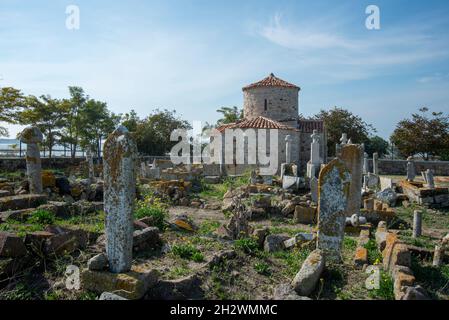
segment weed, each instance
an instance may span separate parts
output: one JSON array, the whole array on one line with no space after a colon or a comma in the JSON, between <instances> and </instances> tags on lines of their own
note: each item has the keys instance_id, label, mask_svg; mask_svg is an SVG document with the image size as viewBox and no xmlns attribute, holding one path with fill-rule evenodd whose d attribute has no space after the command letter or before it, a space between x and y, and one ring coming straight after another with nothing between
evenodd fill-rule
<instances>
[{"instance_id":1,"label":"weed","mask_svg":"<svg viewBox=\"0 0 449 320\"><path fill-rule=\"evenodd\" d=\"M46 210L43 210L39 209L35 211L31 214L31 215L27 220L28 223L34 224L49 225L54 223L55 221L55 214Z\"/></svg>"},{"instance_id":2,"label":"weed","mask_svg":"<svg viewBox=\"0 0 449 320\"><path fill-rule=\"evenodd\" d=\"M238 239L234 241L234 247L238 250L242 251L248 254L252 254L256 253L259 249L259 247L257 241L253 238L241 238L243 239Z\"/></svg>"},{"instance_id":3,"label":"weed","mask_svg":"<svg viewBox=\"0 0 449 320\"><path fill-rule=\"evenodd\" d=\"M196 247L191 244L176 244L172 246L172 252L174 255L179 257L183 259L191 260L197 262L201 262L205 259L203 255Z\"/></svg>"}]
</instances>

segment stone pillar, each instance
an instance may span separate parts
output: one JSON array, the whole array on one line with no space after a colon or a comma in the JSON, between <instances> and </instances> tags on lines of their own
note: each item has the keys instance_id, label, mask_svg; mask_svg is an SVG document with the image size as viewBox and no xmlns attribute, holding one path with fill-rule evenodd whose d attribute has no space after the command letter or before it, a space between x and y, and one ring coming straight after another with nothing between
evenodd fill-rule
<instances>
[{"instance_id":1,"label":"stone pillar","mask_svg":"<svg viewBox=\"0 0 449 320\"><path fill-rule=\"evenodd\" d=\"M285 137L286 147L285 151L286 159L286 163L289 164L291 163L291 159L292 145L292 139L290 135L288 135Z\"/></svg>"},{"instance_id":2,"label":"stone pillar","mask_svg":"<svg viewBox=\"0 0 449 320\"><path fill-rule=\"evenodd\" d=\"M363 174L368 174L369 172L369 164L368 155L365 151L364 155L363 164Z\"/></svg>"},{"instance_id":3,"label":"stone pillar","mask_svg":"<svg viewBox=\"0 0 449 320\"><path fill-rule=\"evenodd\" d=\"M95 178L94 165L92 152L90 148L86 150L86 158L88 165L88 177L91 184L94 183L95 183Z\"/></svg>"},{"instance_id":4,"label":"stone pillar","mask_svg":"<svg viewBox=\"0 0 449 320\"><path fill-rule=\"evenodd\" d=\"M413 238L419 238L422 234L422 213L420 210L416 210L414 211L413 230Z\"/></svg>"},{"instance_id":5,"label":"stone pillar","mask_svg":"<svg viewBox=\"0 0 449 320\"><path fill-rule=\"evenodd\" d=\"M341 262L341 248L344 235L345 221L345 212L347 207L349 191L349 184L351 177L349 172L342 161L338 158L333 160L320 171L318 190L319 200L318 219L317 248L322 250L327 260L333 262Z\"/></svg>"},{"instance_id":6,"label":"stone pillar","mask_svg":"<svg viewBox=\"0 0 449 320\"><path fill-rule=\"evenodd\" d=\"M125 127L119 126L114 132L110 134L104 145L104 210L106 214L106 252L108 259L111 273L120 273L130 271L132 259L133 235L133 219L134 203L136 192L136 182L137 148L134 141Z\"/></svg>"},{"instance_id":7,"label":"stone pillar","mask_svg":"<svg viewBox=\"0 0 449 320\"><path fill-rule=\"evenodd\" d=\"M379 174L378 165L378 153L373 153L373 174L377 175Z\"/></svg>"},{"instance_id":8,"label":"stone pillar","mask_svg":"<svg viewBox=\"0 0 449 320\"><path fill-rule=\"evenodd\" d=\"M313 134L311 136L312 140L311 147L311 151L310 160L307 164L307 177L311 179L312 177L316 178L317 175L317 171L319 171L322 161L320 157L320 152L319 135L317 131L318 130L313 130Z\"/></svg>"},{"instance_id":9,"label":"stone pillar","mask_svg":"<svg viewBox=\"0 0 449 320\"><path fill-rule=\"evenodd\" d=\"M21 142L27 144L26 156L26 160L27 174L29 182L29 189L31 194L39 194L43 193L42 180L42 172L39 145L37 145L43 141L43 136L40 130L36 127L28 127L23 130L19 136Z\"/></svg>"},{"instance_id":10,"label":"stone pillar","mask_svg":"<svg viewBox=\"0 0 449 320\"><path fill-rule=\"evenodd\" d=\"M363 176L362 172L363 160L363 146L355 144L347 144L342 146L341 153L339 157L343 162L345 166L349 171L351 178L349 189L348 203L346 211L346 217L350 217L355 214L359 215L362 203L362 199L361 195L362 191L362 182Z\"/></svg>"},{"instance_id":11,"label":"stone pillar","mask_svg":"<svg viewBox=\"0 0 449 320\"><path fill-rule=\"evenodd\" d=\"M434 178L433 176L433 172L429 169L427 169L425 173L425 177L426 187L431 189L435 188Z\"/></svg>"},{"instance_id":12,"label":"stone pillar","mask_svg":"<svg viewBox=\"0 0 449 320\"><path fill-rule=\"evenodd\" d=\"M436 245L435 247L433 261L433 266L437 266L437 267L442 265L443 264L444 250L442 246L440 245Z\"/></svg>"},{"instance_id":13,"label":"stone pillar","mask_svg":"<svg viewBox=\"0 0 449 320\"><path fill-rule=\"evenodd\" d=\"M413 159L411 156L407 158L407 181L413 181L416 176L416 171Z\"/></svg>"}]
</instances>

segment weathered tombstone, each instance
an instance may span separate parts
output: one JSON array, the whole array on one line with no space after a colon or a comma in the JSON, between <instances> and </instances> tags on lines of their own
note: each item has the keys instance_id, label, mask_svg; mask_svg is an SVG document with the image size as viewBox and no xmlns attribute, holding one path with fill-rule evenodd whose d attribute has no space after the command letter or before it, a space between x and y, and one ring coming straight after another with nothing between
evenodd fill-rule
<instances>
[{"instance_id":1,"label":"weathered tombstone","mask_svg":"<svg viewBox=\"0 0 449 320\"><path fill-rule=\"evenodd\" d=\"M137 163L137 148L134 141L125 127L119 126L114 132L110 134L104 145L104 210L106 214L106 252L108 259L111 273L120 273L129 271L131 267L132 257L133 235L133 212L135 196L135 189L136 183L135 170Z\"/></svg>"},{"instance_id":2,"label":"weathered tombstone","mask_svg":"<svg viewBox=\"0 0 449 320\"><path fill-rule=\"evenodd\" d=\"M345 166L344 162L339 159L334 159L322 169L319 176L318 197L318 234L317 248L322 250L325 254L327 261L341 262L341 246L344 235L345 221L346 223L345 213L348 201L350 175L349 171Z\"/></svg>"},{"instance_id":3,"label":"weathered tombstone","mask_svg":"<svg viewBox=\"0 0 449 320\"><path fill-rule=\"evenodd\" d=\"M347 134L345 133L343 133L341 138L340 139L340 144L342 145L346 145L348 141Z\"/></svg>"},{"instance_id":4,"label":"weathered tombstone","mask_svg":"<svg viewBox=\"0 0 449 320\"><path fill-rule=\"evenodd\" d=\"M436 245L435 247L433 259L433 266L439 267L440 266L443 264L444 250L443 246L439 245Z\"/></svg>"},{"instance_id":5,"label":"weathered tombstone","mask_svg":"<svg viewBox=\"0 0 449 320\"><path fill-rule=\"evenodd\" d=\"M431 189L435 188L433 173L430 169L427 169L424 174L425 178L426 185L424 185L428 188L432 188Z\"/></svg>"},{"instance_id":6,"label":"weathered tombstone","mask_svg":"<svg viewBox=\"0 0 449 320\"><path fill-rule=\"evenodd\" d=\"M378 175L379 175L378 164L378 153L373 153L373 174Z\"/></svg>"},{"instance_id":7,"label":"weathered tombstone","mask_svg":"<svg viewBox=\"0 0 449 320\"><path fill-rule=\"evenodd\" d=\"M88 166L88 177L91 184L95 182L95 179L94 166L92 152L90 148L88 148L86 152L86 158Z\"/></svg>"},{"instance_id":8,"label":"weathered tombstone","mask_svg":"<svg viewBox=\"0 0 449 320\"><path fill-rule=\"evenodd\" d=\"M368 155L365 151L364 155L363 164L363 174L368 174L369 172L369 164Z\"/></svg>"},{"instance_id":9,"label":"weathered tombstone","mask_svg":"<svg viewBox=\"0 0 449 320\"><path fill-rule=\"evenodd\" d=\"M289 164L291 163L291 159L292 145L292 137L289 135L288 134L285 138L286 146L285 152L286 156L286 163Z\"/></svg>"},{"instance_id":10,"label":"weathered tombstone","mask_svg":"<svg viewBox=\"0 0 449 320\"><path fill-rule=\"evenodd\" d=\"M353 144L347 144L342 147L340 156L339 157L343 162L348 170L351 176L348 201L346 212L346 216L350 217L354 214L359 214L362 203L361 196L362 185L362 181L363 173L362 175L363 157L363 148L361 145Z\"/></svg>"},{"instance_id":11,"label":"weathered tombstone","mask_svg":"<svg viewBox=\"0 0 449 320\"><path fill-rule=\"evenodd\" d=\"M29 182L29 187L30 193L35 194L40 194L43 192L42 181L42 172L39 145L37 145L43 141L43 136L40 130L36 127L26 127L21 133L19 137L21 142L27 144L26 159L27 174Z\"/></svg>"},{"instance_id":12,"label":"weathered tombstone","mask_svg":"<svg viewBox=\"0 0 449 320\"><path fill-rule=\"evenodd\" d=\"M414 211L413 228L413 238L417 238L421 236L422 232L422 212L418 210L416 210Z\"/></svg>"},{"instance_id":13,"label":"weathered tombstone","mask_svg":"<svg viewBox=\"0 0 449 320\"><path fill-rule=\"evenodd\" d=\"M311 136L312 140L311 147L311 151L310 160L307 164L307 177L309 178L316 177L317 175L317 171L319 171L322 161L320 157L320 152L319 135L317 131L318 130L313 130L313 134Z\"/></svg>"},{"instance_id":14,"label":"weathered tombstone","mask_svg":"<svg viewBox=\"0 0 449 320\"><path fill-rule=\"evenodd\" d=\"M416 176L416 171L413 159L411 156L407 158L407 181L413 181Z\"/></svg>"}]
</instances>

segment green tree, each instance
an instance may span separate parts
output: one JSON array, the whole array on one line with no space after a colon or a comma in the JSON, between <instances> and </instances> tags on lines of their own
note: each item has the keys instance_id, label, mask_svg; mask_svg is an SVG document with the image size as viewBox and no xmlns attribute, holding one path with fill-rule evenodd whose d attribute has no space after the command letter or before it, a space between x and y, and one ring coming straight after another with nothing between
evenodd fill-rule
<instances>
[{"instance_id":1,"label":"green tree","mask_svg":"<svg viewBox=\"0 0 449 320\"><path fill-rule=\"evenodd\" d=\"M417 154L421 155L423 159L427 160L432 157L437 156L444 156L449 153L449 115L445 115L441 112L431 112L429 116L429 109L426 107L419 109L419 113L413 113L411 119L401 120L397 125L390 139L397 147L401 155L405 157Z\"/></svg>"},{"instance_id":2,"label":"green tree","mask_svg":"<svg viewBox=\"0 0 449 320\"><path fill-rule=\"evenodd\" d=\"M29 96L26 99L26 105L23 110L17 113L17 119L20 124L25 125L32 125L38 127L41 131L44 137L43 146L49 150L49 158L51 158L53 148L57 142L60 135L59 131L63 126L65 122L65 111L60 100L51 98L49 95L42 95L41 97Z\"/></svg>"},{"instance_id":3,"label":"green tree","mask_svg":"<svg viewBox=\"0 0 449 320\"><path fill-rule=\"evenodd\" d=\"M153 113L144 119L138 119L137 115L133 114L133 121L138 121L134 131L131 131L136 141L139 152L146 155L164 155L171 150L171 149L177 142L170 141L170 136L173 130L178 129L189 129L191 128L188 122L179 118L176 114L176 111L161 110L157 109L153 111ZM124 125L130 125L130 116L125 116L123 122Z\"/></svg>"},{"instance_id":4,"label":"green tree","mask_svg":"<svg viewBox=\"0 0 449 320\"><path fill-rule=\"evenodd\" d=\"M314 116L314 118L323 120L327 131L327 144L329 155L334 157L335 153L335 145L340 142L340 140L342 133L347 133L348 138L350 138L353 143L366 143L369 139L370 134L376 131L372 125L367 123L360 117L342 108L335 107L330 110L322 110Z\"/></svg>"},{"instance_id":5,"label":"green tree","mask_svg":"<svg viewBox=\"0 0 449 320\"><path fill-rule=\"evenodd\" d=\"M373 154L373 153L377 152L379 155L379 157L382 157L388 153L389 145L387 141L382 138L378 136L373 136L368 138L369 139L365 141L365 151L371 158Z\"/></svg>"},{"instance_id":6,"label":"green tree","mask_svg":"<svg viewBox=\"0 0 449 320\"><path fill-rule=\"evenodd\" d=\"M235 106L231 107L222 107L216 111L223 115L224 116L217 121L217 126L220 126L224 124L233 123L243 118L243 110Z\"/></svg>"},{"instance_id":7,"label":"green tree","mask_svg":"<svg viewBox=\"0 0 449 320\"><path fill-rule=\"evenodd\" d=\"M17 122L16 116L18 111L25 106L26 101L25 97L20 90L10 87L2 87L0 90L0 122L13 123ZM7 128L0 126L0 136L8 136L8 132Z\"/></svg>"}]
</instances>

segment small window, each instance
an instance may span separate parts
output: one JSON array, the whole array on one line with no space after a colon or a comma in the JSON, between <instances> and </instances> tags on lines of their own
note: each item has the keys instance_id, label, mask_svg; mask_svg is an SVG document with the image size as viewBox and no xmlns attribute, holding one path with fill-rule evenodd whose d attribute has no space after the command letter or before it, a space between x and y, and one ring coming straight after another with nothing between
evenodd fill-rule
<instances>
[{"instance_id":1,"label":"small window","mask_svg":"<svg viewBox=\"0 0 449 320\"><path fill-rule=\"evenodd\" d=\"M267 99L265 99L264 102L264 110L267 111Z\"/></svg>"}]
</instances>

